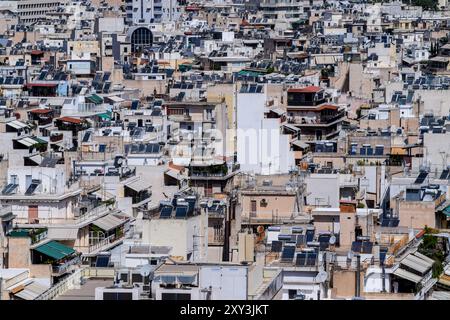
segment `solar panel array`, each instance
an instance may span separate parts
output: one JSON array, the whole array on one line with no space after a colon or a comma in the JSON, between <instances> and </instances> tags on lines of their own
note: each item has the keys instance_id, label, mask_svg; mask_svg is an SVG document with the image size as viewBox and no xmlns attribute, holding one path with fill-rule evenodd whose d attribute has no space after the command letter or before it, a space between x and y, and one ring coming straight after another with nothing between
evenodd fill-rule
<instances>
[{"instance_id":1,"label":"solar panel array","mask_svg":"<svg viewBox=\"0 0 450 320\"><path fill-rule=\"evenodd\" d=\"M3 195L7 195L12 194L14 190L18 187L18 184L14 184L13 183L6 185L4 189L3 188L2 193Z\"/></svg>"},{"instance_id":2,"label":"solar panel array","mask_svg":"<svg viewBox=\"0 0 450 320\"><path fill-rule=\"evenodd\" d=\"M24 84L25 80L23 77L5 77L7 78L0 77L0 85L20 85Z\"/></svg>"},{"instance_id":3,"label":"solar panel array","mask_svg":"<svg viewBox=\"0 0 450 320\"><path fill-rule=\"evenodd\" d=\"M441 180L446 180L448 176L450 179L449 174L450 170L448 169L444 169L439 178Z\"/></svg>"},{"instance_id":4,"label":"solar panel array","mask_svg":"<svg viewBox=\"0 0 450 320\"><path fill-rule=\"evenodd\" d=\"M283 242L281 241L272 241L271 247L271 251L274 252L281 252L282 250Z\"/></svg>"},{"instance_id":5,"label":"solar panel array","mask_svg":"<svg viewBox=\"0 0 450 320\"><path fill-rule=\"evenodd\" d=\"M373 242L367 241L355 241L352 243L351 250L355 253L371 254L372 252L373 246Z\"/></svg>"},{"instance_id":6,"label":"solar panel array","mask_svg":"<svg viewBox=\"0 0 450 320\"><path fill-rule=\"evenodd\" d=\"M185 219L188 217L193 215L195 211L195 206L198 199L194 196L186 196L183 201L179 201L179 195L175 195L172 201L160 201L160 218L168 218Z\"/></svg>"},{"instance_id":7,"label":"solar panel array","mask_svg":"<svg viewBox=\"0 0 450 320\"><path fill-rule=\"evenodd\" d=\"M146 144L133 144L125 145L125 153L128 154L141 154L150 153L155 154L160 152L162 148L161 144L155 143L150 143Z\"/></svg>"},{"instance_id":8,"label":"solar panel array","mask_svg":"<svg viewBox=\"0 0 450 320\"><path fill-rule=\"evenodd\" d=\"M294 246L284 246L282 251L281 260L283 262L292 262L295 254L295 251L296 247Z\"/></svg>"},{"instance_id":9,"label":"solar panel array","mask_svg":"<svg viewBox=\"0 0 450 320\"><path fill-rule=\"evenodd\" d=\"M109 265L110 260L110 256L108 255L101 255L97 256L95 267L108 267Z\"/></svg>"},{"instance_id":10,"label":"solar panel array","mask_svg":"<svg viewBox=\"0 0 450 320\"><path fill-rule=\"evenodd\" d=\"M170 218L172 214L173 208L174 207L170 206L166 205L165 207L164 205L160 211L160 218Z\"/></svg>"},{"instance_id":11,"label":"solar panel array","mask_svg":"<svg viewBox=\"0 0 450 320\"><path fill-rule=\"evenodd\" d=\"M422 184L428 175L428 173L426 172L421 172L418 176L414 183L415 184Z\"/></svg>"},{"instance_id":12,"label":"solar panel array","mask_svg":"<svg viewBox=\"0 0 450 320\"><path fill-rule=\"evenodd\" d=\"M175 212L175 218L179 219L183 219L187 218L188 210L188 206L186 205L187 206L181 205L183 206L177 206Z\"/></svg>"},{"instance_id":13,"label":"solar panel array","mask_svg":"<svg viewBox=\"0 0 450 320\"><path fill-rule=\"evenodd\" d=\"M313 229L308 229L306 232L306 242L310 242L313 241L315 232Z\"/></svg>"},{"instance_id":14,"label":"solar panel array","mask_svg":"<svg viewBox=\"0 0 450 320\"><path fill-rule=\"evenodd\" d=\"M39 182L35 181L33 181L27 189L25 193L25 195L33 195L37 188L40 184L40 180Z\"/></svg>"},{"instance_id":15,"label":"solar panel array","mask_svg":"<svg viewBox=\"0 0 450 320\"><path fill-rule=\"evenodd\" d=\"M316 265L317 261L317 257L318 257L317 253L313 252L299 252L298 254L297 252L296 258L295 265L301 267L312 267Z\"/></svg>"},{"instance_id":16,"label":"solar panel array","mask_svg":"<svg viewBox=\"0 0 450 320\"><path fill-rule=\"evenodd\" d=\"M263 91L263 85L253 84L243 84L240 90L240 93L262 93Z\"/></svg>"}]
</instances>

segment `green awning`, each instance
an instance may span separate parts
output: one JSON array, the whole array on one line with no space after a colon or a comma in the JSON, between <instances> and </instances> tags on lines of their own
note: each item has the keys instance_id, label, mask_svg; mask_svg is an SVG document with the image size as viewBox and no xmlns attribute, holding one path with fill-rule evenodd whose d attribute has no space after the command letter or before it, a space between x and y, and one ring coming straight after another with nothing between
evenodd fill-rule
<instances>
[{"instance_id":1,"label":"green awning","mask_svg":"<svg viewBox=\"0 0 450 320\"><path fill-rule=\"evenodd\" d=\"M450 217L450 205L448 206L442 211L446 216Z\"/></svg>"},{"instance_id":2,"label":"green awning","mask_svg":"<svg viewBox=\"0 0 450 320\"><path fill-rule=\"evenodd\" d=\"M110 115L107 113L102 113L104 114L100 114L99 117L104 120L111 120L111 115Z\"/></svg>"},{"instance_id":3,"label":"green awning","mask_svg":"<svg viewBox=\"0 0 450 320\"><path fill-rule=\"evenodd\" d=\"M42 144L48 144L48 142L44 140L37 137L33 137L33 139L37 141L37 143Z\"/></svg>"},{"instance_id":4,"label":"green awning","mask_svg":"<svg viewBox=\"0 0 450 320\"><path fill-rule=\"evenodd\" d=\"M257 77L265 74L261 72L252 71L242 70L238 72L239 77L240 76Z\"/></svg>"},{"instance_id":5,"label":"green awning","mask_svg":"<svg viewBox=\"0 0 450 320\"><path fill-rule=\"evenodd\" d=\"M55 241L51 241L49 242L44 244L34 249L35 250L39 252L56 260L59 260L71 255L76 252L75 250L60 243Z\"/></svg>"},{"instance_id":6,"label":"green awning","mask_svg":"<svg viewBox=\"0 0 450 320\"><path fill-rule=\"evenodd\" d=\"M85 98L87 99L94 103L95 104L102 104L103 102L103 98L95 94L92 94L92 95Z\"/></svg>"}]
</instances>

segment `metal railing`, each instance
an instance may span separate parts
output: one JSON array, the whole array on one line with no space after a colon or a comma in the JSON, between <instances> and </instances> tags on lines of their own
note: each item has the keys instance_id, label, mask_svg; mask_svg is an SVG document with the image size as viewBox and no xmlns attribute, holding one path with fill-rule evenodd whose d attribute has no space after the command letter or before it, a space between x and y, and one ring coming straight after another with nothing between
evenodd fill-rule
<instances>
[{"instance_id":1,"label":"metal railing","mask_svg":"<svg viewBox=\"0 0 450 320\"><path fill-rule=\"evenodd\" d=\"M79 256L78 256L74 258L61 265L53 266L52 267L52 272L58 274L60 274L68 271L71 266L74 266L81 263L81 260Z\"/></svg>"},{"instance_id":2,"label":"metal railing","mask_svg":"<svg viewBox=\"0 0 450 320\"><path fill-rule=\"evenodd\" d=\"M37 297L35 300L52 300L64 294L68 291L74 289L78 289L82 286L83 278L114 278L115 272L114 268L102 268L88 267L84 267L75 271L70 275L63 279L55 285L51 287L46 291Z\"/></svg>"},{"instance_id":3,"label":"metal railing","mask_svg":"<svg viewBox=\"0 0 450 320\"><path fill-rule=\"evenodd\" d=\"M90 253L94 251L110 244L114 242L115 240L120 238L121 237L116 237L116 235L112 235L105 238L94 244L89 246L88 252Z\"/></svg>"},{"instance_id":4,"label":"metal railing","mask_svg":"<svg viewBox=\"0 0 450 320\"><path fill-rule=\"evenodd\" d=\"M92 218L98 217L106 212L115 208L114 206L104 204L94 208L86 213L82 215L76 219L76 223L80 223Z\"/></svg>"},{"instance_id":5,"label":"metal railing","mask_svg":"<svg viewBox=\"0 0 450 320\"><path fill-rule=\"evenodd\" d=\"M70 290L78 287L81 285L81 281L83 274L83 269L79 269L72 274L62 280L37 297L35 300L52 300Z\"/></svg>"}]
</instances>

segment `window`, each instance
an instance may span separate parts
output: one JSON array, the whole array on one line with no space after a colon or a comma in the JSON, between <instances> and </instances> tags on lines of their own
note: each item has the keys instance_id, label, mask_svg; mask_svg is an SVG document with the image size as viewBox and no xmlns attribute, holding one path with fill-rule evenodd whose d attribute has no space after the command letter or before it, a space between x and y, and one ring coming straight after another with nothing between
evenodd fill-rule
<instances>
[{"instance_id":1,"label":"window","mask_svg":"<svg viewBox=\"0 0 450 320\"><path fill-rule=\"evenodd\" d=\"M295 298L297 294L297 290L295 289L289 289L288 292L289 299L293 299Z\"/></svg>"},{"instance_id":2,"label":"window","mask_svg":"<svg viewBox=\"0 0 450 320\"><path fill-rule=\"evenodd\" d=\"M16 184L20 183L18 181L18 176L16 175L11 175L10 178L10 183L12 184Z\"/></svg>"},{"instance_id":3,"label":"window","mask_svg":"<svg viewBox=\"0 0 450 320\"><path fill-rule=\"evenodd\" d=\"M257 208L257 204L256 200L251 200L250 213L252 214L256 214Z\"/></svg>"},{"instance_id":4,"label":"window","mask_svg":"<svg viewBox=\"0 0 450 320\"><path fill-rule=\"evenodd\" d=\"M161 300L191 300L191 294L177 293L162 293L161 296Z\"/></svg>"},{"instance_id":5,"label":"window","mask_svg":"<svg viewBox=\"0 0 450 320\"><path fill-rule=\"evenodd\" d=\"M153 40L152 32L147 28L143 27L140 27L133 31L132 35L131 36L131 48L132 52L138 52L143 51L144 47L149 46L152 44Z\"/></svg>"}]
</instances>

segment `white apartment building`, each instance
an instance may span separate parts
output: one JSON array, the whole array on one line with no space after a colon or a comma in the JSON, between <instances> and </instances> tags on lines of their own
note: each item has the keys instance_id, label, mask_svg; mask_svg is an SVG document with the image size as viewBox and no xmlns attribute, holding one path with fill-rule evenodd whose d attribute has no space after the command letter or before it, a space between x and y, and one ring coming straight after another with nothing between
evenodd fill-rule
<instances>
[{"instance_id":1,"label":"white apartment building","mask_svg":"<svg viewBox=\"0 0 450 320\"><path fill-rule=\"evenodd\" d=\"M13 12L17 12L20 19L20 23L27 25L46 18L48 13L56 11L58 7L62 6L67 4L67 0L17 0L13 1L0 1L0 8L4 9L8 9Z\"/></svg>"},{"instance_id":2,"label":"white apartment building","mask_svg":"<svg viewBox=\"0 0 450 320\"><path fill-rule=\"evenodd\" d=\"M178 0L125 0L126 10L126 22L130 24L143 24L165 22L173 21L177 20L180 16L181 10L178 4Z\"/></svg>"}]
</instances>

